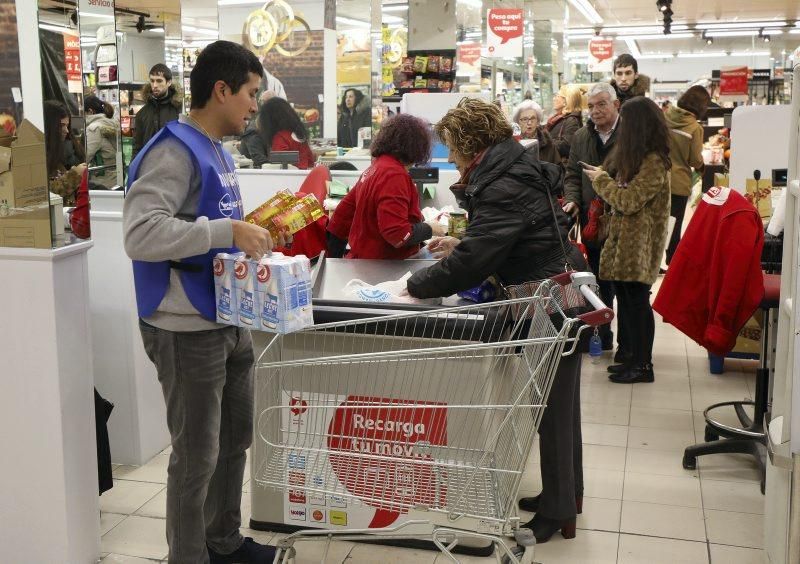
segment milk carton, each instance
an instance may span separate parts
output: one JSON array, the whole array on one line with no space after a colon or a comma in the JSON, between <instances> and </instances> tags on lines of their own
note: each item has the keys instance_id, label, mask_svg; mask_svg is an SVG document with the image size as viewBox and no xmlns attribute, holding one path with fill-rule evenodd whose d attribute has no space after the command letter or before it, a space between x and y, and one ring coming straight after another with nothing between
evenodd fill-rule
<instances>
[{"instance_id":1,"label":"milk carton","mask_svg":"<svg viewBox=\"0 0 800 564\"><path fill-rule=\"evenodd\" d=\"M213 260L213 265L217 319L218 323L234 325L238 325L238 304L237 293L234 281L234 264L237 256L225 253L219 253Z\"/></svg>"},{"instance_id":2,"label":"milk carton","mask_svg":"<svg viewBox=\"0 0 800 564\"><path fill-rule=\"evenodd\" d=\"M256 277L256 292L261 314L261 329L268 332L285 333L296 331L313 324L313 317L311 300L310 269L309 261L306 256L286 257L275 254L261 259L258 265Z\"/></svg>"},{"instance_id":3,"label":"milk carton","mask_svg":"<svg viewBox=\"0 0 800 564\"><path fill-rule=\"evenodd\" d=\"M234 261L234 285L236 293L236 299L238 318L238 326L257 330L261 328L259 310L257 303L255 287L256 287L256 272L257 268L256 262L241 256Z\"/></svg>"}]
</instances>

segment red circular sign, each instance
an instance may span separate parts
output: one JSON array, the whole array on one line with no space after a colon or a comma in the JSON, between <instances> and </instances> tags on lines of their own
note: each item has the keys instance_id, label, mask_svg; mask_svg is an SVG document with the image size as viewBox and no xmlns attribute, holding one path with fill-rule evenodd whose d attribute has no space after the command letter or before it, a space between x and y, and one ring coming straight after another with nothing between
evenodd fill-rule
<instances>
[{"instance_id":1,"label":"red circular sign","mask_svg":"<svg viewBox=\"0 0 800 564\"><path fill-rule=\"evenodd\" d=\"M213 261L213 271L215 276L221 276L224 272L224 263L221 259L215 258Z\"/></svg>"},{"instance_id":2,"label":"red circular sign","mask_svg":"<svg viewBox=\"0 0 800 564\"><path fill-rule=\"evenodd\" d=\"M259 264L257 267L257 277L258 281L262 283L266 283L270 279L271 273L270 269L267 265Z\"/></svg>"},{"instance_id":3,"label":"red circular sign","mask_svg":"<svg viewBox=\"0 0 800 564\"><path fill-rule=\"evenodd\" d=\"M324 514L319 510L314 510L313 514L312 514L315 521L322 521L324 517Z\"/></svg>"},{"instance_id":4,"label":"red circular sign","mask_svg":"<svg viewBox=\"0 0 800 564\"><path fill-rule=\"evenodd\" d=\"M248 264L244 261L236 261L234 267L234 271L237 279L242 280L247 276L248 270Z\"/></svg>"},{"instance_id":5,"label":"red circular sign","mask_svg":"<svg viewBox=\"0 0 800 564\"><path fill-rule=\"evenodd\" d=\"M592 39L589 43L589 51L592 56L601 61L611 59L613 55L613 41L609 39Z\"/></svg>"}]
</instances>

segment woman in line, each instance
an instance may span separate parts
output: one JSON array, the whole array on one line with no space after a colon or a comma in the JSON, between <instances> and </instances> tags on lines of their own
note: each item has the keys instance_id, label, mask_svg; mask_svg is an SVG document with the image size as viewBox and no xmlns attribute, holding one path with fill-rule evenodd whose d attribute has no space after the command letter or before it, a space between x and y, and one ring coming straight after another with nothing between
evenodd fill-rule
<instances>
[{"instance_id":1,"label":"woman in line","mask_svg":"<svg viewBox=\"0 0 800 564\"><path fill-rule=\"evenodd\" d=\"M543 117L542 109L537 103L532 100L525 100L516 107L513 116L513 121L520 126L522 140L534 139L538 141L539 159L543 161L555 164L561 164L561 158L550 135L542 125Z\"/></svg>"},{"instance_id":2,"label":"woman in line","mask_svg":"<svg viewBox=\"0 0 800 564\"><path fill-rule=\"evenodd\" d=\"M70 130L70 116L65 106L57 101L49 100L44 103L45 144L47 171L50 191L62 197L64 207L70 207L75 205L77 191L81 183L87 165L81 159L84 155L83 149L73 136ZM67 153L74 156L68 158Z\"/></svg>"},{"instance_id":3,"label":"woman in line","mask_svg":"<svg viewBox=\"0 0 800 564\"><path fill-rule=\"evenodd\" d=\"M568 219L554 198L561 172L557 166L541 162L512 137L512 126L498 107L482 100L465 98L436 125L435 130L450 151L449 162L454 162L462 178L451 189L462 207L468 211L470 222L461 241L450 237L433 241L428 247L433 253L445 255L441 261L414 274L407 282L408 294L418 298L445 297L476 286L492 275L507 286L542 280L564 272L565 261L578 270L588 270L588 266L573 245L561 246L567 237ZM566 539L575 537L576 514L582 505L583 487L579 389L581 354L576 353L560 360L539 430L543 489L538 497L520 499L520 508L537 513L524 527L531 528L538 542L546 542L558 530Z\"/></svg>"},{"instance_id":4,"label":"woman in line","mask_svg":"<svg viewBox=\"0 0 800 564\"><path fill-rule=\"evenodd\" d=\"M96 172L90 172L89 179L91 184L99 184L101 188L111 189L118 184L116 170L117 138L119 127L119 123L109 117L108 112L113 116L114 107L95 96L89 95L84 100L84 108L86 119L86 138L87 144L86 159L87 163L92 163L106 167ZM98 161L94 163L96 156Z\"/></svg>"},{"instance_id":5,"label":"woman in line","mask_svg":"<svg viewBox=\"0 0 800 564\"><path fill-rule=\"evenodd\" d=\"M421 243L435 236L445 235L447 229L437 221L424 222L420 208L418 191L408 171L412 165L427 163L430 159L432 143L429 127L423 120L407 114L400 114L386 120L371 145L372 163L336 208L328 228L328 255L335 258L344 256L348 240L351 248L346 258L363 259L405 259L419 252Z\"/></svg>"},{"instance_id":6,"label":"woman in line","mask_svg":"<svg viewBox=\"0 0 800 564\"><path fill-rule=\"evenodd\" d=\"M272 97L262 105L258 118L258 129L264 147L269 148L267 159L269 159L269 153L276 151L297 151L299 155L299 160L296 167L303 170L313 168L316 159L308 143L308 132L294 108L284 98Z\"/></svg>"},{"instance_id":7,"label":"woman in line","mask_svg":"<svg viewBox=\"0 0 800 564\"><path fill-rule=\"evenodd\" d=\"M571 144L573 135L583 126L582 114L583 98L580 88L564 85L553 98L554 115L547 121L546 128L552 138L564 166L566 166L569 157Z\"/></svg>"},{"instance_id":8,"label":"woman in line","mask_svg":"<svg viewBox=\"0 0 800 564\"><path fill-rule=\"evenodd\" d=\"M671 204L670 215L676 219L667 250L666 263L669 264L680 240L686 206L692 190L692 169L699 172L703 170L704 164L702 154L704 129L697 121L705 118L710 100L708 92L704 87L697 85L688 89L677 101L677 106L669 106L665 113L667 124L672 131L670 139L670 157L672 161L671 178Z\"/></svg>"},{"instance_id":9,"label":"woman in line","mask_svg":"<svg viewBox=\"0 0 800 564\"><path fill-rule=\"evenodd\" d=\"M670 132L662 112L655 102L645 97L636 97L627 101L621 108L616 142L603 167L584 166L584 172L592 181L594 191L612 207L608 235L600 257L600 278L613 281L618 302L619 322L626 327L618 332L627 340L620 346L631 355L626 363L609 366L610 380L619 383L654 382L652 351L654 339L654 317L650 302L650 290L657 277L666 239L670 204Z\"/></svg>"},{"instance_id":10,"label":"woman in line","mask_svg":"<svg viewBox=\"0 0 800 564\"><path fill-rule=\"evenodd\" d=\"M371 116L369 106L365 107L365 96L361 91L354 88L349 88L343 94L339 109L340 113L337 128L337 143L339 147L358 147L358 132L360 128L367 127L371 127Z\"/></svg>"}]
</instances>

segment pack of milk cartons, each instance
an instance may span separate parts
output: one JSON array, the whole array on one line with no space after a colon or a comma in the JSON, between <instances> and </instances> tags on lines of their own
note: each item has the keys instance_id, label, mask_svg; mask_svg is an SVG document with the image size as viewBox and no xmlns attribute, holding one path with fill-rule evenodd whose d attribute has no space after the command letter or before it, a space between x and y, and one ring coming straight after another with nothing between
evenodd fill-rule
<instances>
[{"instance_id":1,"label":"pack of milk cartons","mask_svg":"<svg viewBox=\"0 0 800 564\"><path fill-rule=\"evenodd\" d=\"M310 262L303 254L293 257L285 256L280 253L273 253L256 262L240 253L236 255L220 254L214 260L215 287L217 302L217 321L246 328L276 333L290 333L313 325L311 274Z\"/></svg>"}]
</instances>

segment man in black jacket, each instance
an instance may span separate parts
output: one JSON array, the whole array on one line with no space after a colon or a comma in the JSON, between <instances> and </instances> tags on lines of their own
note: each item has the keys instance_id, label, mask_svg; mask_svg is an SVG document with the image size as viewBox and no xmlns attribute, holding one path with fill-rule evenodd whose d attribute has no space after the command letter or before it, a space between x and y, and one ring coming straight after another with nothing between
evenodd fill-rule
<instances>
[{"instance_id":1,"label":"man in black jacket","mask_svg":"<svg viewBox=\"0 0 800 564\"><path fill-rule=\"evenodd\" d=\"M135 125L134 144L132 154L134 158L144 146L166 123L176 120L181 112L183 102L177 90L172 83L172 74L169 68L163 64L157 64L149 71L149 83L143 89L143 93L146 103L135 116Z\"/></svg>"},{"instance_id":2,"label":"man in black jacket","mask_svg":"<svg viewBox=\"0 0 800 564\"><path fill-rule=\"evenodd\" d=\"M597 83L588 91L588 103L590 119L584 127L576 132L572 140L571 149L564 182L564 211L580 218L581 226L587 226L589 219L589 210L592 202L597 196L592 186L592 182L583 172L581 162L594 166L601 166L614 145L619 117L620 102L616 99L616 93L613 87L607 83ZM612 283L599 279L599 266L602 243L584 240L587 249L588 261L592 270L597 277L602 300L608 307L613 307L614 292ZM611 350L613 346L613 334L607 324L599 328L604 350Z\"/></svg>"},{"instance_id":3,"label":"man in black jacket","mask_svg":"<svg viewBox=\"0 0 800 564\"><path fill-rule=\"evenodd\" d=\"M619 56L614 62L613 70L614 72L614 77L610 82L611 86L615 89L617 97L621 105L631 98L638 96L645 96L649 90L651 82L649 76L638 73L638 61L631 55L626 53Z\"/></svg>"}]
</instances>

